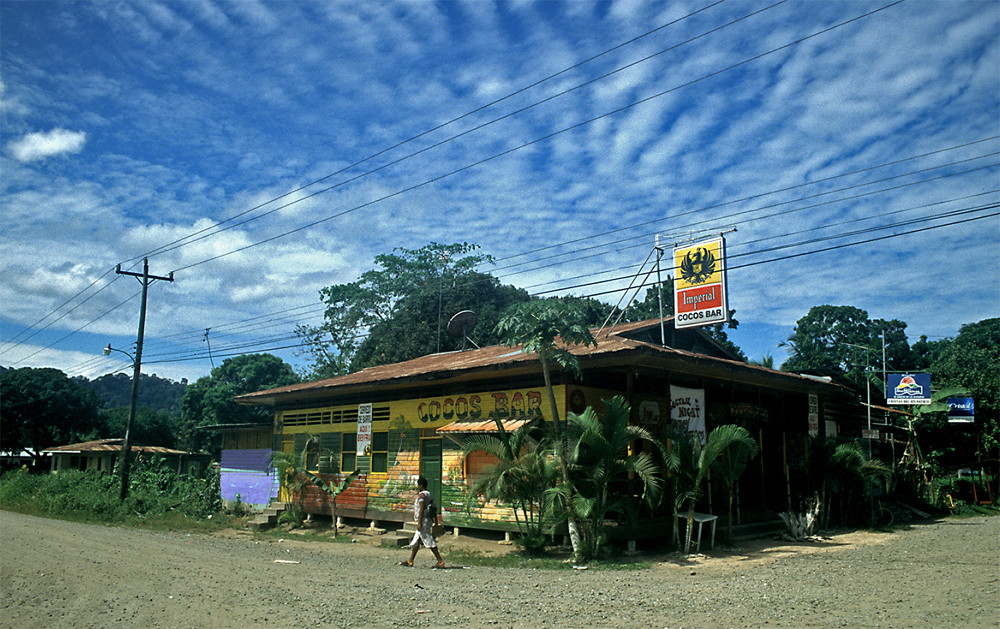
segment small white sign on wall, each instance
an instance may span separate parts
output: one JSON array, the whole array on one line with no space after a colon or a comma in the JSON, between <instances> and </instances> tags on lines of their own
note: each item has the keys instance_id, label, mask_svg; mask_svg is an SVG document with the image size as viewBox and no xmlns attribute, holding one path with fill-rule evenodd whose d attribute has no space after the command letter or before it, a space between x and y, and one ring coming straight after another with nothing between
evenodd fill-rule
<instances>
[{"instance_id":1,"label":"small white sign on wall","mask_svg":"<svg viewBox=\"0 0 1000 629\"><path fill-rule=\"evenodd\" d=\"M357 436L356 440L357 444L356 452L358 456L370 456L371 452L372 424L373 408L371 403L359 404L358 411Z\"/></svg>"}]
</instances>

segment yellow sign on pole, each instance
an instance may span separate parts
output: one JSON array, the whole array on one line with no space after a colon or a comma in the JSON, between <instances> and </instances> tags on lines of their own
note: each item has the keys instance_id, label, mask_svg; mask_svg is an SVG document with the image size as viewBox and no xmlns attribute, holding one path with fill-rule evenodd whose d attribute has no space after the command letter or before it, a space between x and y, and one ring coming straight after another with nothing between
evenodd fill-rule
<instances>
[{"instance_id":1,"label":"yellow sign on pole","mask_svg":"<svg viewBox=\"0 0 1000 629\"><path fill-rule=\"evenodd\" d=\"M728 321L728 308L725 278L725 242L723 237L717 238L675 248L673 252L674 262L674 296L675 328L695 327Z\"/></svg>"}]
</instances>

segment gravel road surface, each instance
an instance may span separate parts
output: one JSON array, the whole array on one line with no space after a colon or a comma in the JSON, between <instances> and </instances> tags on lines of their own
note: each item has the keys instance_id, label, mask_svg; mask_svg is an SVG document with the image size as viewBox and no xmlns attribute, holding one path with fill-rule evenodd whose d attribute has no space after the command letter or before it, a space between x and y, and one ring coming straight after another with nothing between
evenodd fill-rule
<instances>
[{"instance_id":1,"label":"gravel road surface","mask_svg":"<svg viewBox=\"0 0 1000 629\"><path fill-rule=\"evenodd\" d=\"M437 570L427 550L418 555L415 569L397 566L407 551L383 546L371 537L352 544L254 538L248 534L200 535L87 525L0 512L1 627L304 627L650 627L998 627L1000 613L1000 517L930 521L889 533L856 532L839 534L818 542L791 543L767 540L691 558L675 554L648 556L652 568L633 571L572 570L564 571L478 567ZM498 547L493 541L444 538L443 551L462 545Z\"/></svg>"}]
</instances>

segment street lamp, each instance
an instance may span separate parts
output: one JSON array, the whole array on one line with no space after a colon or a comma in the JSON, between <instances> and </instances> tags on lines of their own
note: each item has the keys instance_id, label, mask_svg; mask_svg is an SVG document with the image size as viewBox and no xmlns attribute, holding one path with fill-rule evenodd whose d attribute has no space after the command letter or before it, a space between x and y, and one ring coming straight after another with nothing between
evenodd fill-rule
<instances>
[{"instance_id":1,"label":"street lamp","mask_svg":"<svg viewBox=\"0 0 1000 629\"><path fill-rule=\"evenodd\" d=\"M140 364L138 360L126 351L113 348L110 343L103 350L104 356L109 356L112 351L121 353L129 357L133 365L133 375L129 410L123 444L120 457L121 486L120 491L120 500L124 500L127 494L128 488L130 465L131 431L136 413L140 368Z\"/></svg>"}]
</instances>

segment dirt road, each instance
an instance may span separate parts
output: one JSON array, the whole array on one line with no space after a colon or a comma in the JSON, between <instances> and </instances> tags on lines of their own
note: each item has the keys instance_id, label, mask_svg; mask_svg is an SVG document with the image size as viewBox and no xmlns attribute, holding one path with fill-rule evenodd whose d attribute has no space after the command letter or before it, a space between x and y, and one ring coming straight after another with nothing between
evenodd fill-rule
<instances>
[{"instance_id":1,"label":"dirt road","mask_svg":"<svg viewBox=\"0 0 1000 629\"><path fill-rule=\"evenodd\" d=\"M1000 517L935 521L887 534L861 532L839 535L820 543L786 544L770 541L735 552L720 551L689 561L677 555L655 556L652 569L636 571L556 571L489 568L434 570L426 550L412 569L396 565L406 552L369 543L342 544L179 534L78 524L0 512L1 627L518 627L996 627L1000 617Z\"/></svg>"}]
</instances>

